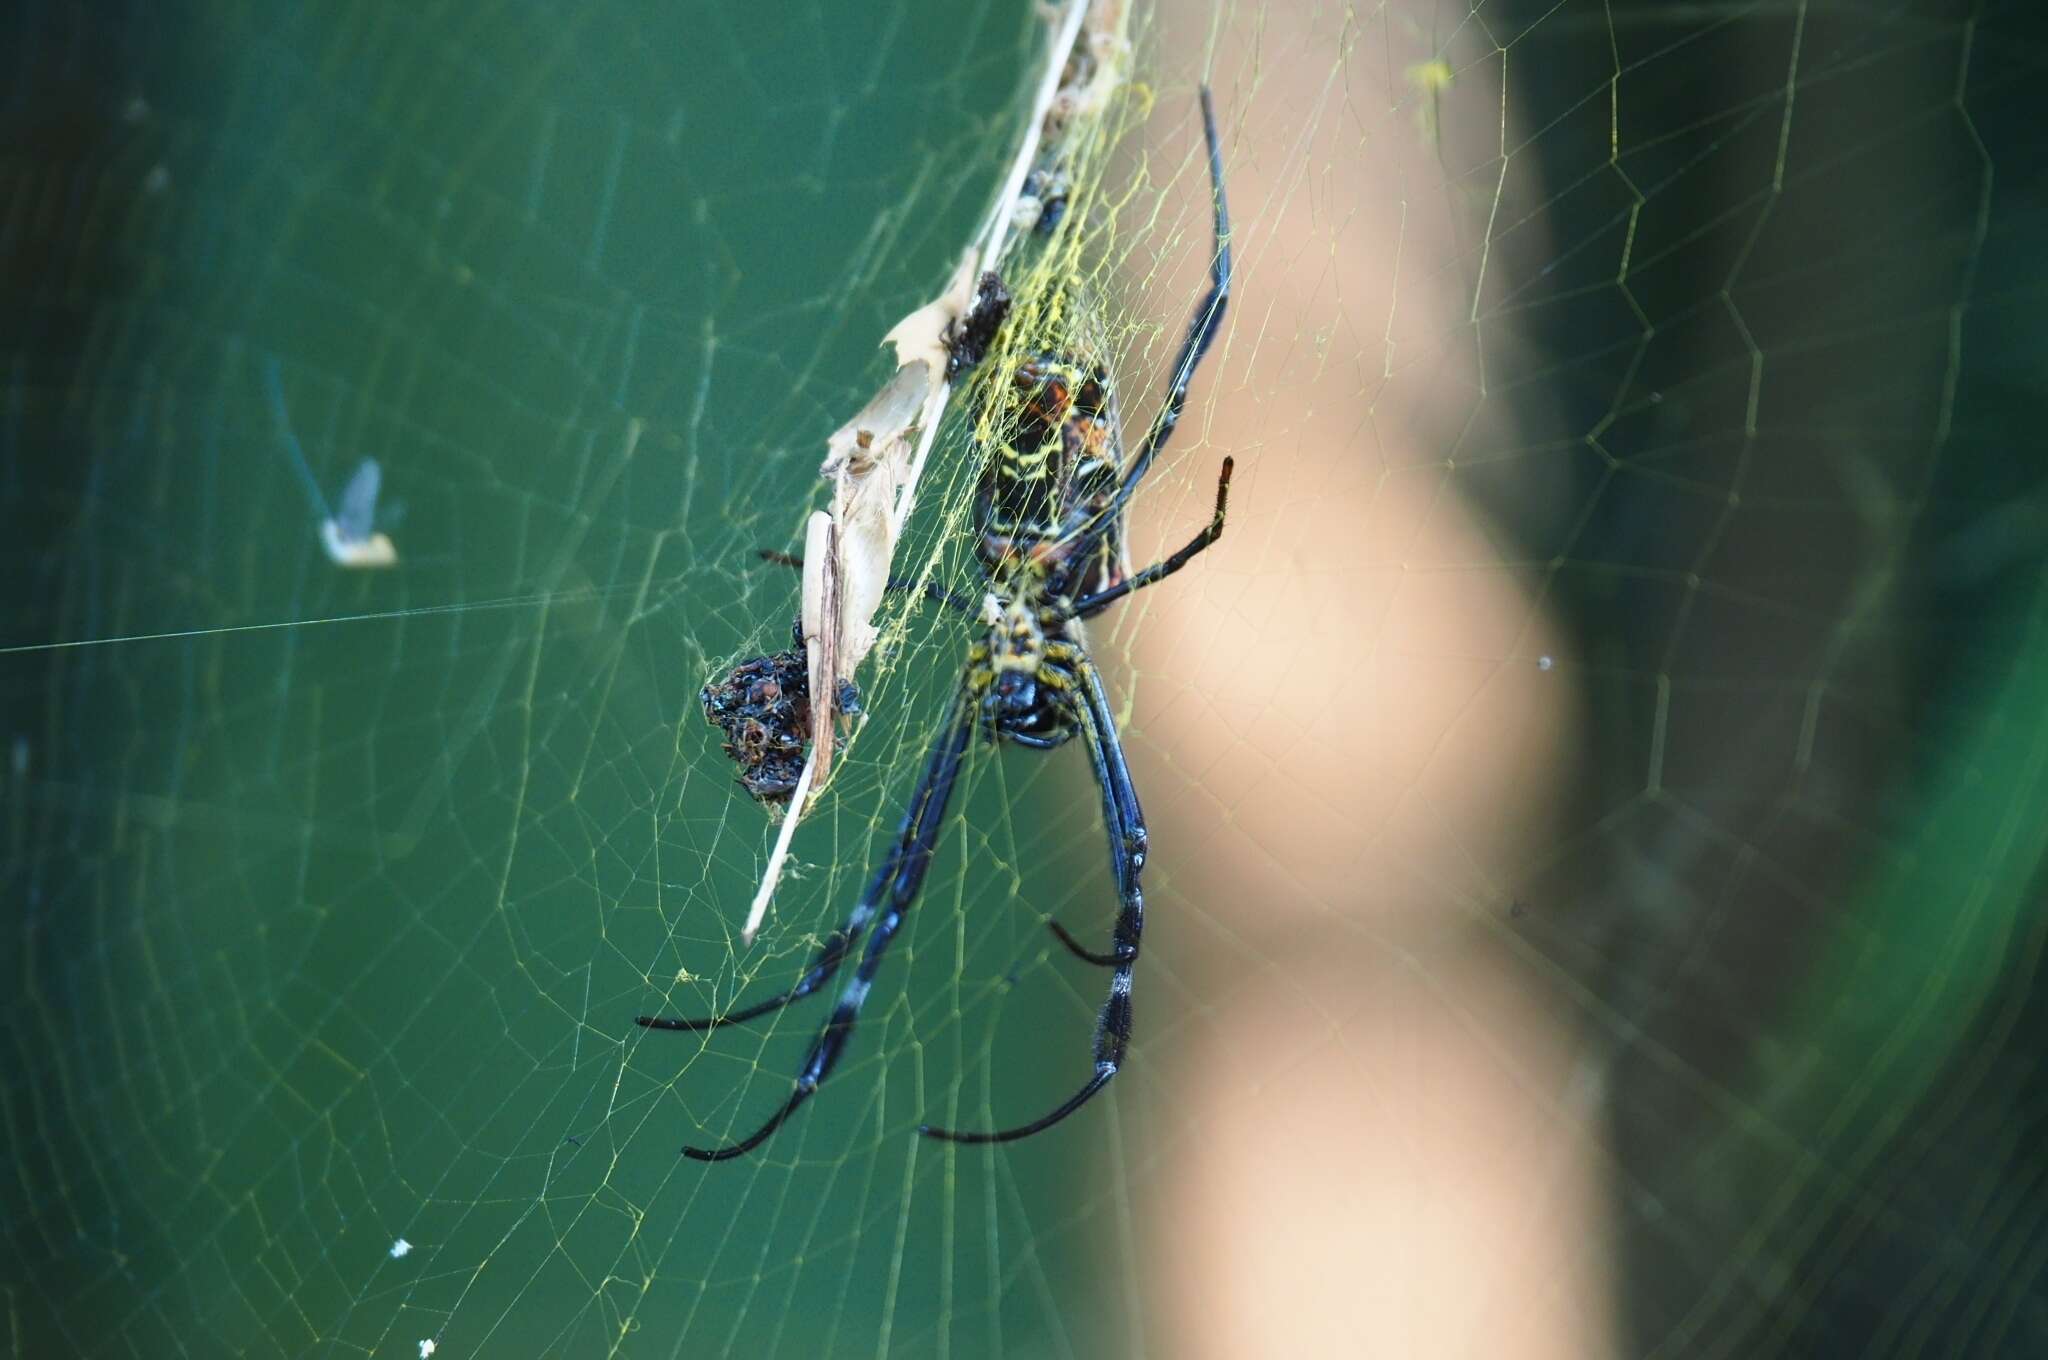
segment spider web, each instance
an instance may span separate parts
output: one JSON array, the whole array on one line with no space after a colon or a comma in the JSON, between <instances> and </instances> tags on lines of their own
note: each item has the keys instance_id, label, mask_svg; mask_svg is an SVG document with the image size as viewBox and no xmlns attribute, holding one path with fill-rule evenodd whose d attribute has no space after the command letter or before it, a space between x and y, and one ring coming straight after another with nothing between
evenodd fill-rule
<instances>
[{"instance_id":1,"label":"spider web","mask_svg":"<svg viewBox=\"0 0 2048 1360\"><path fill-rule=\"evenodd\" d=\"M1569 3L1140 11L1137 67L1072 277L1133 429L1149 415L1208 260L1208 203L1193 89L1207 71L1223 118L1240 272L1231 321L1135 514L1133 557L1148 562L1200 525L1224 453L1239 466L1224 544L1095 629L1154 832L1134 1055L1113 1089L1052 1135L1000 1149L941 1149L916 1124L997 1127L1039 1114L1080 1081L1105 980L1049 940L1050 916L1099 941L1114 903L1085 760L975 748L930 878L832 1081L751 1159L705 1168L675 1150L745 1134L781 1100L829 1001L705 1036L642 1032L635 1014L708 1014L789 984L887 849L968 640L944 609L892 598L849 745L755 946L737 936L773 832L697 717L697 688L739 658L786 646L797 581L754 551L795 546L827 435L880 381L875 339L941 285L1006 168L1045 38L1031 5L373 8L20 6L0 184L0 503L7 507L5 1075L0 1292L16 1354L1257 1353L1308 1335L1431 1353L1616 1354L2024 1353L2048 1338L2035 1063L2048 695L2038 293L2040 39L2015 6ZM349 573L328 561L264 384L274 363L289 424L327 498L376 457L399 568ZM974 461L954 418L899 562L967 591Z\"/></svg>"}]
</instances>

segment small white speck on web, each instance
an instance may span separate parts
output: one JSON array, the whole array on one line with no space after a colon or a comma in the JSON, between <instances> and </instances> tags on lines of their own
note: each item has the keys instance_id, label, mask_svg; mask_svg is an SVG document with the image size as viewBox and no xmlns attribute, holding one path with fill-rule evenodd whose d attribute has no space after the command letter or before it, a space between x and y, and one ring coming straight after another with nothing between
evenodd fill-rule
<instances>
[{"instance_id":1,"label":"small white speck on web","mask_svg":"<svg viewBox=\"0 0 2048 1360\"><path fill-rule=\"evenodd\" d=\"M393 1259L400 1259L409 1254L414 1246L406 1239L402 1237L396 1239L389 1249L389 1256Z\"/></svg>"},{"instance_id":2,"label":"small white speck on web","mask_svg":"<svg viewBox=\"0 0 2048 1360\"><path fill-rule=\"evenodd\" d=\"M1537 663L1538 670L1547 672L1553 669L1555 664L1553 656L1546 654L1539 657Z\"/></svg>"},{"instance_id":3,"label":"small white speck on web","mask_svg":"<svg viewBox=\"0 0 2048 1360\"><path fill-rule=\"evenodd\" d=\"M420 1360L426 1360L434 1354L437 1349L437 1344L434 1339L420 1339L418 1343Z\"/></svg>"}]
</instances>

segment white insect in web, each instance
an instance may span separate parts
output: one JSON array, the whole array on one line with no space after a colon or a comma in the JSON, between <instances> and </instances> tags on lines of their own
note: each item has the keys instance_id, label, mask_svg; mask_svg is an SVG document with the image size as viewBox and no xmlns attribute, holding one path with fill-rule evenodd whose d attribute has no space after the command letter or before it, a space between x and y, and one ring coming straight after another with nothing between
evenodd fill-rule
<instances>
[{"instance_id":1,"label":"white insect in web","mask_svg":"<svg viewBox=\"0 0 2048 1360\"><path fill-rule=\"evenodd\" d=\"M418 1341L419 1360L428 1360L438 1349L437 1342L432 1339L422 1339Z\"/></svg>"},{"instance_id":2,"label":"white insect in web","mask_svg":"<svg viewBox=\"0 0 2048 1360\"><path fill-rule=\"evenodd\" d=\"M1045 70L1008 176L944 292L897 323L882 340L896 350L897 368L858 415L831 435L821 473L833 486L832 510L814 512L807 524L802 614L812 717L811 745L741 932L743 945L755 939L785 868L795 829L831 767L836 693L875 644L873 617L886 587L896 544L916 502L916 491L952 390L947 377L947 340L973 303L975 278L996 266L1020 220L1025 185L1043 141L1061 136L1078 119L1097 116L1125 75L1129 50L1127 0L1071 0L1057 15ZM1091 61L1076 63L1076 46L1085 36Z\"/></svg>"},{"instance_id":3,"label":"white insect in web","mask_svg":"<svg viewBox=\"0 0 2048 1360\"><path fill-rule=\"evenodd\" d=\"M411 1252L413 1245L406 1238L397 1238L389 1249L389 1256L393 1259L401 1259Z\"/></svg>"},{"instance_id":4,"label":"white insect in web","mask_svg":"<svg viewBox=\"0 0 2048 1360\"><path fill-rule=\"evenodd\" d=\"M336 565L349 568L386 568L397 564L396 548L387 535L374 529L377 501L381 483L381 466L373 459L364 457L344 490L337 513L323 520L320 530L323 545Z\"/></svg>"},{"instance_id":5,"label":"white insect in web","mask_svg":"<svg viewBox=\"0 0 2048 1360\"><path fill-rule=\"evenodd\" d=\"M339 511L329 505L291 425L284 395L280 365L274 356L264 362L265 389L281 439L319 524L320 540L332 563L347 569L382 569L397 565L396 547L388 535L375 529L382 472L375 459L362 458L342 493Z\"/></svg>"}]
</instances>

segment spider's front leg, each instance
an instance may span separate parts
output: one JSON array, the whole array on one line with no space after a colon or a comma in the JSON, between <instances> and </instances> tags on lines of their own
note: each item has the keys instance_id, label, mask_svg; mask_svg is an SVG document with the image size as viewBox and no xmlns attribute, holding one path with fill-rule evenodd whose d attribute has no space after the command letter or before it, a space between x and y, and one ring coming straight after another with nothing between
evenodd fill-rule
<instances>
[{"instance_id":1,"label":"spider's front leg","mask_svg":"<svg viewBox=\"0 0 2048 1360\"><path fill-rule=\"evenodd\" d=\"M1054 929L1080 956L1113 968L1108 995L1097 1021L1094 1045L1094 1074L1076 1093L1046 1115L1027 1124L995 1132L945 1130L926 1124L918 1132L941 1140L972 1144L1005 1142L1028 1137L1054 1126L1086 1103L1115 1077L1126 1056L1132 1025L1132 979L1143 931L1144 907L1139 880L1144 860L1146 832L1108 701L1093 664L1079 646L1067 642L1048 647L1039 682L1068 690L1075 700L1074 712L1090 751L1098 783L1102 787L1106 824L1120 899L1111 952L1105 956L1085 951L1055 924Z\"/></svg>"},{"instance_id":2,"label":"spider's front leg","mask_svg":"<svg viewBox=\"0 0 2048 1360\"><path fill-rule=\"evenodd\" d=\"M1225 526L1229 488L1234 469L1234 458L1226 455L1220 469L1212 518L1209 524L1185 545L1166 558L1130 576L1117 584L1075 600L1072 607L1075 616L1084 620L1095 617L1110 605L1139 590L1154 584L1178 571L1196 556L1220 540Z\"/></svg>"},{"instance_id":3,"label":"spider's front leg","mask_svg":"<svg viewBox=\"0 0 2048 1360\"><path fill-rule=\"evenodd\" d=\"M1232 278L1231 235L1220 148L1210 89L1204 84L1199 92L1211 181L1213 217L1213 251L1210 288L1198 303L1172 370L1167 395L1125 473L1120 488L1098 514L1103 525L1118 520L1155 459L1173 435L1185 407L1193 377L1219 331L1229 300Z\"/></svg>"}]
</instances>

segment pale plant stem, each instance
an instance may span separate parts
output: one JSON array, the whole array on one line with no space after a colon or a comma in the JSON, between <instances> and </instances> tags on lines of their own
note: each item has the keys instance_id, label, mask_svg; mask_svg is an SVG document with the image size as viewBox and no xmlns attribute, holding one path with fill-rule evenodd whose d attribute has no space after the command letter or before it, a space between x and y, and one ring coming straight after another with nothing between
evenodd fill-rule
<instances>
[{"instance_id":1,"label":"pale plant stem","mask_svg":"<svg viewBox=\"0 0 2048 1360\"><path fill-rule=\"evenodd\" d=\"M1000 258L1027 178L1040 145L1046 114L1059 90L1061 78L1089 7L1089 0L1071 0L1051 48L1051 56L1028 119L1025 133L1003 187L979 233L979 271L991 270ZM928 399L921 421L917 448L908 474L898 496L894 517L899 535L915 502L915 493L951 393L951 383L942 383Z\"/></svg>"},{"instance_id":2,"label":"pale plant stem","mask_svg":"<svg viewBox=\"0 0 2048 1360\"><path fill-rule=\"evenodd\" d=\"M1025 132L1002 189L977 235L979 270L992 269L1001 257L1027 177L1040 146L1046 115L1059 91L1061 80L1092 0L1069 0L1049 49L1049 59L1026 124ZM785 868L795 829L804 814L817 768L818 742L812 741L741 933L741 945L750 945L757 936ZM912 462L897 497L892 516L898 537L916 502L916 491L951 395L951 383L941 382L926 400L920 419L919 437Z\"/></svg>"},{"instance_id":3,"label":"pale plant stem","mask_svg":"<svg viewBox=\"0 0 2048 1360\"><path fill-rule=\"evenodd\" d=\"M742 945L750 945L758 933L783 869L804 802L808 797L816 768L815 748L806 758L791 798L788 811L783 819L764 875L751 905L741 936Z\"/></svg>"}]
</instances>

